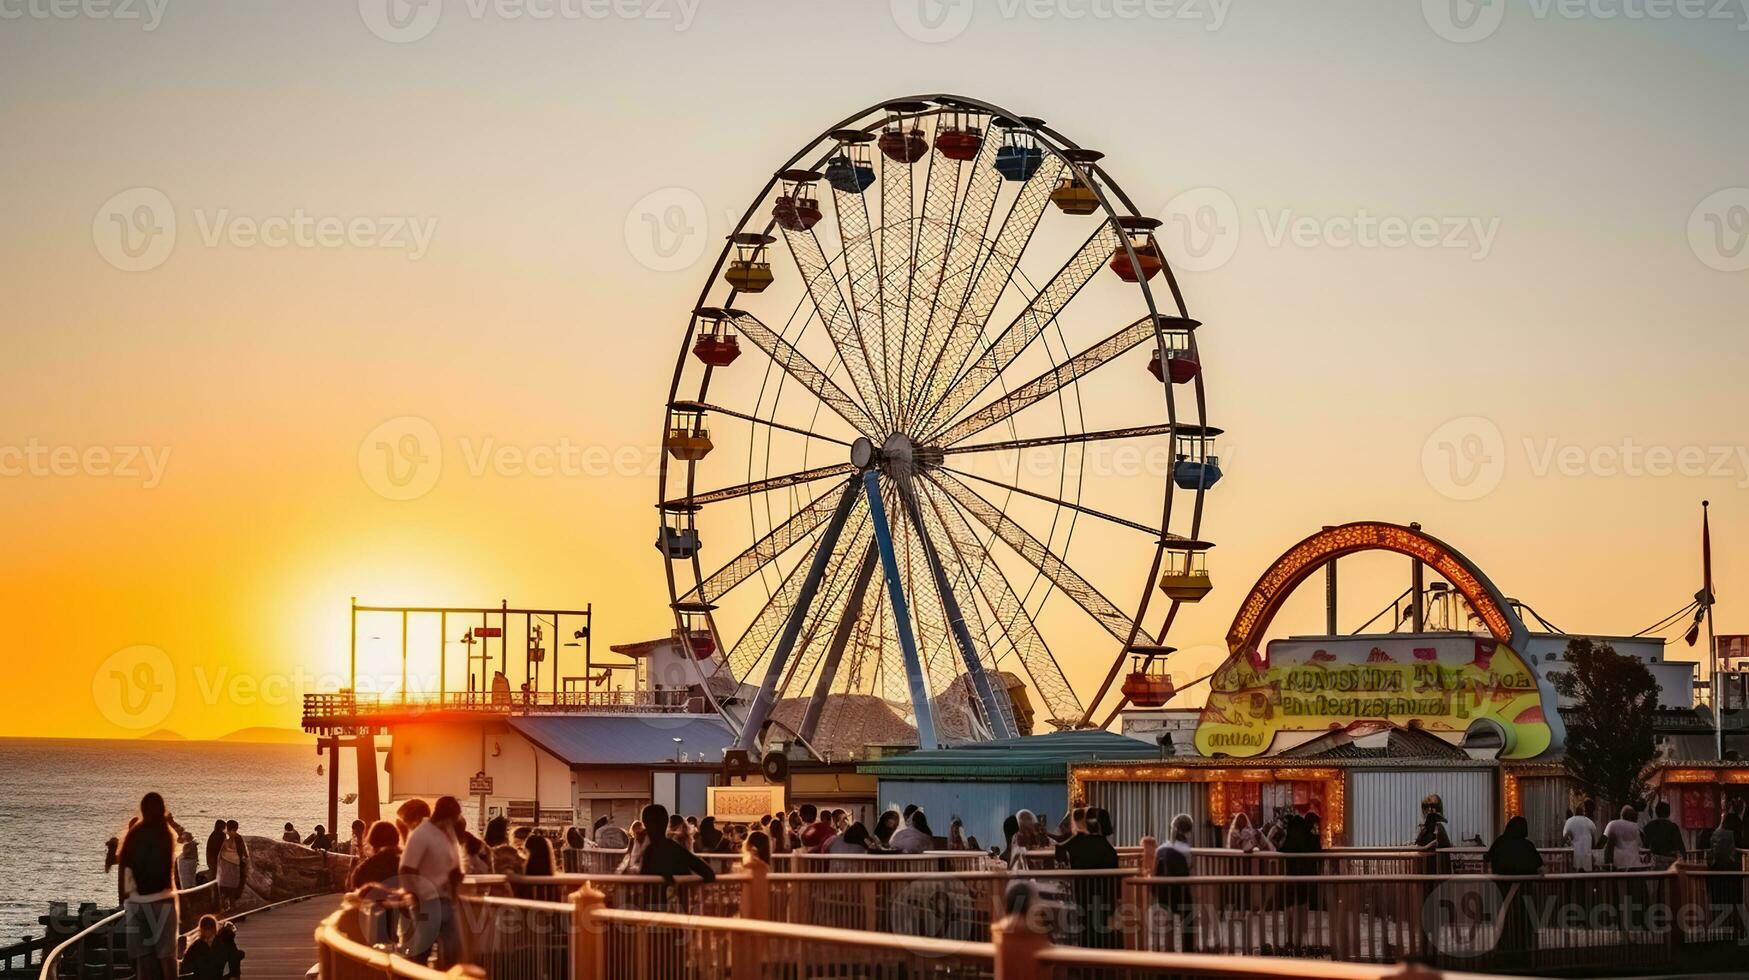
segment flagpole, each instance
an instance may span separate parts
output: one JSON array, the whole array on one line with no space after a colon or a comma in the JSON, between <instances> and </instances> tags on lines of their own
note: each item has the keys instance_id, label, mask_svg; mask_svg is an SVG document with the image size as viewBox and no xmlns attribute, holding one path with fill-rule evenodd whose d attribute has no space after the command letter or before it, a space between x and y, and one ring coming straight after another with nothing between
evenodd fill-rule
<instances>
[{"instance_id":1,"label":"flagpole","mask_svg":"<svg viewBox=\"0 0 1749 980\"><path fill-rule=\"evenodd\" d=\"M1709 511L1711 501L1703 500L1703 522L1704 590L1710 663L1710 676L1709 691L1714 717L1716 759L1722 762L1724 757L1722 730L1722 699L1724 692L1719 680L1717 643L1714 631L1713 612L1714 597L1712 592Z\"/></svg>"}]
</instances>

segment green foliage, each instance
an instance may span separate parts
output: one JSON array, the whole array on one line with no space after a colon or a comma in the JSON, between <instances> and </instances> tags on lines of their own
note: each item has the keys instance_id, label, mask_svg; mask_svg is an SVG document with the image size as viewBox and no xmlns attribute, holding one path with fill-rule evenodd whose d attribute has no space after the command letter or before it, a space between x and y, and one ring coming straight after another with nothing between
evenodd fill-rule
<instances>
[{"instance_id":1,"label":"green foliage","mask_svg":"<svg viewBox=\"0 0 1749 980\"><path fill-rule=\"evenodd\" d=\"M1608 645L1583 638L1571 640L1566 650L1567 670L1554 679L1557 690L1575 703L1563 712L1567 733L1564 763L1569 775L1593 798L1619 803L1636 803L1644 798L1644 773L1656 754L1653 727L1658 688L1650 670L1638 660L1617 653Z\"/></svg>"}]
</instances>

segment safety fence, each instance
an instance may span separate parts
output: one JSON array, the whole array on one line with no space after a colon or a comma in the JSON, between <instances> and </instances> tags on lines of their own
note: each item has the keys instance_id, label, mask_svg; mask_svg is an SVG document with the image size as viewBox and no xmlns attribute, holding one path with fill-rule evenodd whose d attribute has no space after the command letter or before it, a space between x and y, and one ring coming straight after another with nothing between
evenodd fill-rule
<instances>
[{"instance_id":1,"label":"safety fence","mask_svg":"<svg viewBox=\"0 0 1749 980\"><path fill-rule=\"evenodd\" d=\"M128 930L144 928L173 930L179 935L192 928L201 915L214 910L217 898L217 882L209 882L176 892L176 921L155 923L143 921L130 922L126 906L97 920L57 945L44 956L39 973L40 979L73 978L80 980L107 980L134 975L134 965L127 951Z\"/></svg>"},{"instance_id":2,"label":"safety fence","mask_svg":"<svg viewBox=\"0 0 1749 980\"><path fill-rule=\"evenodd\" d=\"M851 929L794 925L767 920L758 906L739 917L703 916L611 908L602 893L585 885L563 902L487 898L476 907L492 910L487 936L469 931L467 964L443 973L364 942L358 923L368 918L352 896L316 930L319 964L324 980L457 980L461 978L569 980L787 980L798 977L850 977L884 980L925 977L953 980L1048 978L1052 980L1126 980L1169 976L1187 978L1291 977L1348 980L1472 980L1469 974L1445 973L1414 966L1372 966L1260 957L1085 949L1057 945L1023 913L1002 916L984 939L969 941L911 937Z\"/></svg>"}]
</instances>

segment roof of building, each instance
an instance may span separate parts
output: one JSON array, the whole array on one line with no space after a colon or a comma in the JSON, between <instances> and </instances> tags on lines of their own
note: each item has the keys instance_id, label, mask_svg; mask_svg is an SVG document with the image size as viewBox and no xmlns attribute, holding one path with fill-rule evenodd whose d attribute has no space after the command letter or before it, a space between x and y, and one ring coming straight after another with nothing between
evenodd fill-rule
<instances>
[{"instance_id":1,"label":"roof of building","mask_svg":"<svg viewBox=\"0 0 1749 980\"><path fill-rule=\"evenodd\" d=\"M1279 757L1325 760L1348 759L1385 759L1403 761L1456 761L1470 758L1463 749L1429 733L1410 728L1391 726L1388 731L1375 732L1376 737L1358 737L1346 731L1332 732L1279 754Z\"/></svg>"},{"instance_id":2,"label":"roof of building","mask_svg":"<svg viewBox=\"0 0 1749 980\"><path fill-rule=\"evenodd\" d=\"M1082 762L1159 759L1159 749L1151 744L1100 729L1061 732L984 742L966 743L946 748L914 752L860 764L857 771L886 778L943 777L967 781L1013 779L1032 781L1058 781L1066 779L1070 764Z\"/></svg>"},{"instance_id":3,"label":"roof of building","mask_svg":"<svg viewBox=\"0 0 1749 980\"><path fill-rule=\"evenodd\" d=\"M870 746L915 746L918 742L916 731L891 704L878 696L863 694L837 693L828 696L810 745L833 761L866 757ZM772 710L772 719L793 730L799 730L810 698L795 697L781 699Z\"/></svg>"},{"instance_id":4,"label":"roof of building","mask_svg":"<svg viewBox=\"0 0 1749 980\"><path fill-rule=\"evenodd\" d=\"M704 763L720 764L724 750L733 743L735 736L721 719L714 715L674 714L622 714L521 716L509 718L510 727L569 765L645 765L671 761L681 752Z\"/></svg>"}]
</instances>

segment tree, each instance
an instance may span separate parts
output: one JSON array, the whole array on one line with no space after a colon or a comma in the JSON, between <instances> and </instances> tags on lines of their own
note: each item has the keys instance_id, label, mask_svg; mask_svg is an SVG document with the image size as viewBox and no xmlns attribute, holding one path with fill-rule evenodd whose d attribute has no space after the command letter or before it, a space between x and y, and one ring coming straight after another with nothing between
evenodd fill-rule
<instances>
[{"instance_id":1,"label":"tree","mask_svg":"<svg viewBox=\"0 0 1749 980\"><path fill-rule=\"evenodd\" d=\"M1559 693L1573 700L1573 706L1562 711L1567 733L1564 765L1571 778L1590 796L1613 803L1638 803L1645 794L1644 773L1657 754L1652 730L1659 689L1649 669L1637 659L1616 653L1610 645L1579 637L1570 641L1565 654L1568 669L1552 678Z\"/></svg>"}]
</instances>

